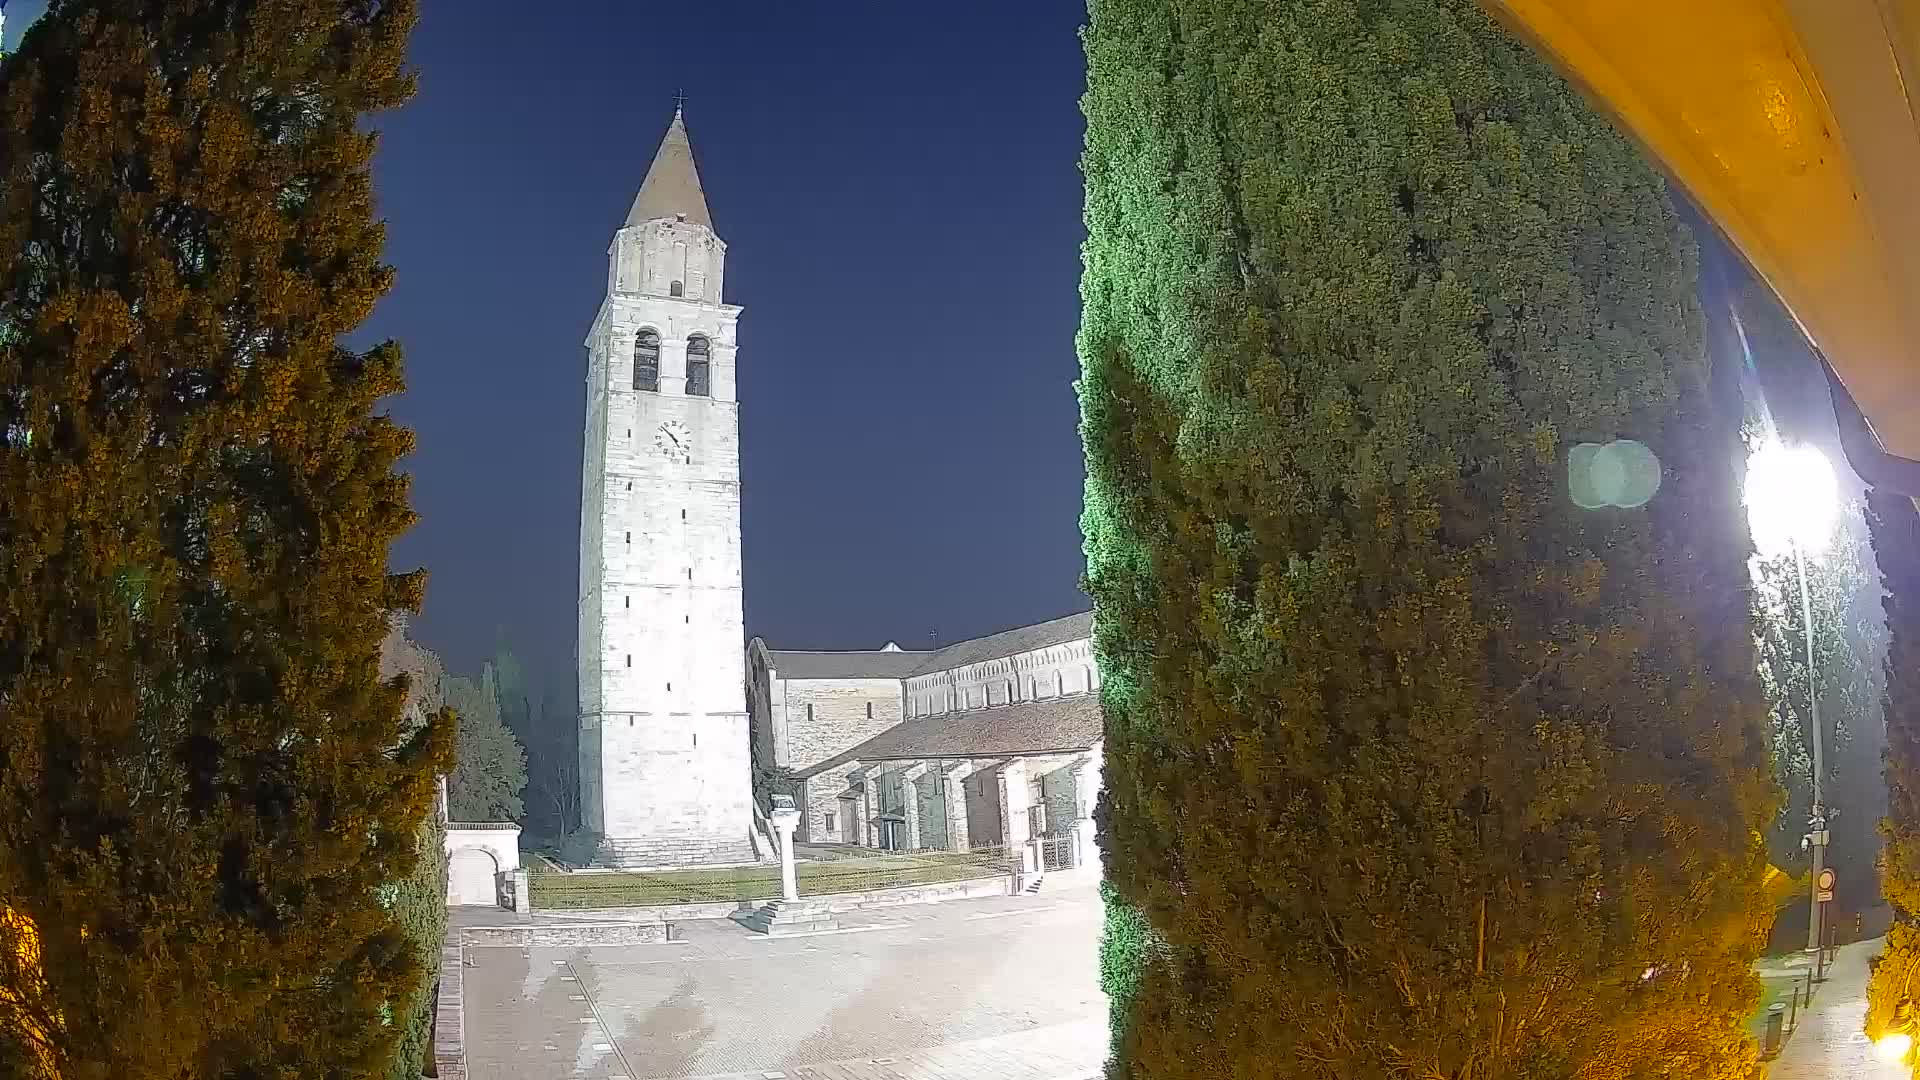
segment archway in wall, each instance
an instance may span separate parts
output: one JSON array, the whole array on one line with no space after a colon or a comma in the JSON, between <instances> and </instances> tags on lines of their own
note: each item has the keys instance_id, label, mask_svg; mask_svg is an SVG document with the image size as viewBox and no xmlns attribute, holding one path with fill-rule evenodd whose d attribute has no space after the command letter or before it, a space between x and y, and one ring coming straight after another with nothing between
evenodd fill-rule
<instances>
[{"instance_id":1,"label":"archway in wall","mask_svg":"<svg viewBox=\"0 0 1920 1080\"><path fill-rule=\"evenodd\" d=\"M448 878L448 904L454 906L498 906L497 876L499 869L495 856L485 848L469 847L455 850L449 859Z\"/></svg>"}]
</instances>

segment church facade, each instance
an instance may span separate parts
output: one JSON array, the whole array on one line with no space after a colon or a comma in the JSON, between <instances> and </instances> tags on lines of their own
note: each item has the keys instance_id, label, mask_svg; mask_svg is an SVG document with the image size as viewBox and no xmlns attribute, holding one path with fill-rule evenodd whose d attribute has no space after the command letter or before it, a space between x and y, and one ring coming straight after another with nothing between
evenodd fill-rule
<instances>
[{"instance_id":1,"label":"church facade","mask_svg":"<svg viewBox=\"0 0 1920 1080\"><path fill-rule=\"evenodd\" d=\"M1034 871L1097 866L1092 815L1101 784L1102 719L1090 613L1082 613L925 651L906 651L892 644L878 650L821 652L771 649L757 637L747 649L753 758L765 789L791 795L802 815L796 837L809 843L902 851L1002 849Z\"/></svg>"},{"instance_id":2,"label":"church facade","mask_svg":"<svg viewBox=\"0 0 1920 1080\"><path fill-rule=\"evenodd\" d=\"M605 296L588 334L577 651L583 825L603 838L603 861L620 867L751 862L765 854L765 840L754 835L744 673L736 334L741 308L723 302L726 246L713 227L682 116L677 110L626 218L609 245Z\"/></svg>"}]
</instances>

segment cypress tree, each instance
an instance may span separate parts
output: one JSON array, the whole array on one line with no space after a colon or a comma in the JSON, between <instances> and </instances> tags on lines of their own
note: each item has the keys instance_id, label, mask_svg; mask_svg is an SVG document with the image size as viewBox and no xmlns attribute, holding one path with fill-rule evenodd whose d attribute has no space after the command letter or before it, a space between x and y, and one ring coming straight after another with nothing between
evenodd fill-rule
<instances>
[{"instance_id":1,"label":"cypress tree","mask_svg":"<svg viewBox=\"0 0 1920 1080\"><path fill-rule=\"evenodd\" d=\"M1867 1034L1876 1038L1897 1029L1920 1041L1920 1019L1913 1005L1920 993L1920 853L1920 546L1920 515L1909 497L1868 489L1868 522L1885 590L1884 602L1889 640L1885 671L1886 748L1884 762L1888 813L1882 824L1881 887L1895 917L1870 983Z\"/></svg>"},{"instance_id":2,"label":"cypress tree","mask_svg":"<svg viewBox=\"0 0 1920 1080\"><path fill-rule=\"evenodd\" d=\"M417 12L408 0L59 0L0 68L0 882L0 901L38 931L40 977L8 968L1 996L38 1019L39 1046L9 1046L16 1073L43 1053L59 1077L383 1077L424 981L421 950L410 947L386 886L415 879L436 773L450 764L451 716L411 731L401 713L407 680L378 674L387 611L417 607L421 576L388 574L389 545L412 521L406 478L395 470L412 441L377 405L402 388L398 347L342 345L390 285L368 172L376 137L361 122L412 92L403 54Z\"/></svg>"},{"instance_id":3,"label":"cypress tree","mask_svg":"<svg viewBox=\"0 0 1920 1080\"><path fill-rule=\"evenodd\" d=\"M1102 965L1116 1008L1116 1077L1739 1077L1754 1064L1744 1029L1764 920L1762 832L1773 804L1744 563L1751 550L1735 487L1738 418L1713 410L1690 245L1659 178L1552 73L1465 0L1095 0L1089 25L1081 398L1088 473L1084 530L1106 712L1103 842L1113 898ZM1571 448L1620 438L1646 443L1663 464L1659 494L1639 509L1577 510L1567 490Z\"/></svg>"},{"instance_id":4,"label":"cypress tree","mask_svg":"<svg viewBox=\"0 0 1920 1080\"><path fill-rule=\"evenodd\" d=\"M448 779L449 814L452 820L473 822L518 821L525 815L522 795L527 785L526 753L501 718L501 705L493 664L486 663L478 680L457 676L445 680L447 704L457 714L456 764Z\"/></svg>"}]
</instances>

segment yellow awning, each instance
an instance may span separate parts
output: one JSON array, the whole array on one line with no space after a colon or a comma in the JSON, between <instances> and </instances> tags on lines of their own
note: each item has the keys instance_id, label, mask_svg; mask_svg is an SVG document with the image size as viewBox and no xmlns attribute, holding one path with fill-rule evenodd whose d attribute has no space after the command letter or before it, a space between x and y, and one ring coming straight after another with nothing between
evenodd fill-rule
<instances>
[{"instance_id":1,"label":"yellow awning","mask_svg":"<svg viewBox=\"0 0 1920 1080\"><path fill-rule=\"evenodd\" d=\"M1707 213L1779 295L1842 380L1889 452L1920 460L1920 122L1920 0L1483 0L1484 4L1615 116Z\"/></svg>"}]
</instances>

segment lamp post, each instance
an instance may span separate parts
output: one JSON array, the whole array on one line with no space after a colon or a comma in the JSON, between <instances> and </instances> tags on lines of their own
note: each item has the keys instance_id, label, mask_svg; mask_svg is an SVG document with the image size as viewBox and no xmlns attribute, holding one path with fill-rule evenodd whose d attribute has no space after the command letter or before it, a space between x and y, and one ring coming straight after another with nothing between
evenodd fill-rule
<instances>
[{"instance_id":1,"label":"lamp post","mask_svg":"<svg viewBox=\"0 0 1920 1080\"><path fill-rule=\"evenodd\" d=\"M1811 857L1808 951L1823 947L1819 874L1824 865L1828 817L1823 798L1823 739L1819 716L1814 629L1806 565L1807 556L1825 550L1831 540L1838 504L1837 491L1831 467L1818 449L1805 445L1791 446L1769 441L1754 452L1748 463L1745 498L1756 548L1764 556L1794 555L1803 615L1808 685L1808 710L1813 766L1810 829L1807 839Z\"/></svg>"}]
</instances>

